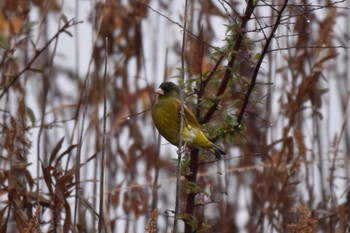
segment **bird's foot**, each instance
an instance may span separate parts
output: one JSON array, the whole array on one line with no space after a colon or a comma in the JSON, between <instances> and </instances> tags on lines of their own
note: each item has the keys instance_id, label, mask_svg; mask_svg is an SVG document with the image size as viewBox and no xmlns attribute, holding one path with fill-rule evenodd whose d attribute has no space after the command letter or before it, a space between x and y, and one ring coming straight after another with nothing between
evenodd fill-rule
<instances>
[{"instance_id":1,"label":"bird's foot","mask_svg":"<svg viewBox=\"0 0 350 233\"><path fill-rule=\"evenodd\" d=\"M187 148L186 143L184 143L181 148L178 148L177 153L178 154L182 154L186 152L186 146Z\"/></svg>"}]
</instances>

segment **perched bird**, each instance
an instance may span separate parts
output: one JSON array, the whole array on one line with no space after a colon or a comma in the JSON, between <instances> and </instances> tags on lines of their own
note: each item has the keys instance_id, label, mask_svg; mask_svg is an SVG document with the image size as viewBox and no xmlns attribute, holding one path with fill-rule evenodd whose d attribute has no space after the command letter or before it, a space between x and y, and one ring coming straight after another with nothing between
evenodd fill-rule
<instances>
[{"instance_id":1,"label":"perched bird","mask_svg":"<svg viewBox=\"0 0 350 233\"><path fill-rule=\"evenodd\" d=\"M180 90L173 82L164 82L155 91L158 96L157 100L154 105L152 111L152 115L153 121L157 129L162 136L173 145L178 146L179 144L179 139L180 117L181 113ZM203 149L208 150L215 155L218 160L222 157L220 156L226 153L213 143L204 135L196 118L192 112L184 105L184 111L182 135L182 142L195 148L203 150Z\"/></svg>"}]
</instances>

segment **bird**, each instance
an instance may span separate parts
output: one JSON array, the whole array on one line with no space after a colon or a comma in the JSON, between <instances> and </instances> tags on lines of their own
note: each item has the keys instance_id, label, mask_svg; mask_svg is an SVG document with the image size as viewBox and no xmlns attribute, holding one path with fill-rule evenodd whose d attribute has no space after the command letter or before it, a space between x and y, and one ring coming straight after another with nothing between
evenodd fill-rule
<instances>
[{"instance_id":1,"label":"bird","mask_svg":"<svg viewBox=\"0 0 350 233\"><path fill-rule=\"evenodd\" d=\"M180 123L181 109L180 90L178 86L172 82L163 82L155 92L157 95L157 99L152 109L152 118L155 126L160 134L170 143L176 146L179 146L179 135ZM207 138L201 129L201 127L194 115L184 103L183 114L183 125L181 138L183 143L199 150L209 151L214 154L216 159L221 159L221 156L226 154L225 152Z\"/></svg>"}]
</instances>

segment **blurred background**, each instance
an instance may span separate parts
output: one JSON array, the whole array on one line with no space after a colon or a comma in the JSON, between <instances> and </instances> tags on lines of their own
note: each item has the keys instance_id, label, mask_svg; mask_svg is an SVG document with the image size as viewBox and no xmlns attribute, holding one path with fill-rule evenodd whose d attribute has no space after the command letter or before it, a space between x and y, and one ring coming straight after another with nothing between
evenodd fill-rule
<instances>
[{"instance_id":1,"label":"blurred background","mask_svg":"<svg viewBox=\"0 0 350 233\"><path fill-rule=\"evenodd\" d=\"M181 1L148 0L73 1L51 0L1 0L0 5L0 157L0 210L1 232L319 232L345 232L349 227L350 200L349 181L350 176L349 75L349 1L322 0L314 1L193 0ZM200 158L195 173L189 164L191 151L183 152L182 175L180 185L179 218L178 227L174 228L177 174L177 148L160 137L152 122L150 111L155 100L154 90L165 80L183 84L187 105L193 110L207 135L225 150L227 155L220 161ZM190 180L190 175L196 173L194 180Z\"/></svg>"}]
</instances>

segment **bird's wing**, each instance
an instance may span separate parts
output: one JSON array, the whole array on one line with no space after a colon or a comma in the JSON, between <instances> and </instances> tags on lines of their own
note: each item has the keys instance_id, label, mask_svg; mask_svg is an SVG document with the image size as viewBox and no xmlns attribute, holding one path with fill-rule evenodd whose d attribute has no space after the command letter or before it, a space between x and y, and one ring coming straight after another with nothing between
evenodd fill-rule
<instances>
[{"instance_id":1,"label":"bird's wing","mask_svg":"<svg viewBox=\"0 0 350 233\"><path fill-rule=\"evenodd\" d=\"M184 113L185 115L184 119L184 123L189 129L194 128L198 128L199 130L200 126L198 122L197 119L194 115L188 108L185 104L184 106ZM181 113L181 104L180 100L176 100L177 102L178 107L179 111L179 117Z\"/></svg>"}]
</instances>

